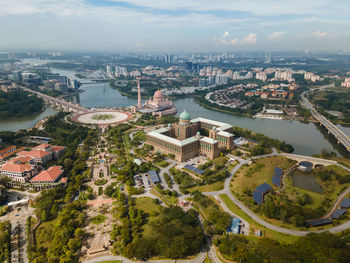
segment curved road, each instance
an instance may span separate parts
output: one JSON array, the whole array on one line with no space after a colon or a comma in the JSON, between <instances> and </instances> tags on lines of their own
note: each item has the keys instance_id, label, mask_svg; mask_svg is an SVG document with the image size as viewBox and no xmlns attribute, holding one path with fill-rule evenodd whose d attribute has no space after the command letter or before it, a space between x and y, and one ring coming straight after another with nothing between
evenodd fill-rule
<instances>
[{"instance_id":1,"label":"curved road","mask_svg":"<svg viewBox=\"0 0 350 263\"><path fill-rule=\"evenodd\" d=\"M232 193L230 189L230 185L232 178L241 167L246 164L250 161L254 159L259 159L264 157L277 156L283 156L283 154L277 153L275 149L273 149L273 153L265 155L257 156L244 160L240 159L240 163L233 168L229 177L225 180L224 189L220 191L218 191L203 193L205 195L209 195L216 196L220 194L225 194L243 211L254 220L265 227L278 232L290 235L300 236L304 236L312 232L320 233L323 232L328 231L332 233L337 233L343 231L348 228L350 228L350 220L340 225L332 227L327 229L316 231L302 231L289 229L273 225L266 221L261 218L253 212L235 197ZM336 165L350 172L349 168L337 163ZM350 191L349 187L345 192ZM305 156L306 160L309 156ZM340 199L338 198L336 204ZM343 196L344 192L340 195Z\"/></svg>"}]
</instances>

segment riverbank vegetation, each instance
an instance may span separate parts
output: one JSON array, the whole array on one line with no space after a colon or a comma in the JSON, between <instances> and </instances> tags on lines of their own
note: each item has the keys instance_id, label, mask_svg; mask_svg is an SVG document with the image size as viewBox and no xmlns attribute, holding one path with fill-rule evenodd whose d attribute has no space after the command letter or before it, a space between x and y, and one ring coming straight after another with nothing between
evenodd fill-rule
<instances>
[{"instance_id":1,"label":"riverbank vegetation","mask_svg":"<svg viewBox=\"0 0 350 263\"><path fill-rule=\"evenodd\" d=\"M37 97L26 92L21 91L20 93L14 92L10 92L6 93L0 90L0 120L29 116L39 114L44 108L43 100Z\"/></svg>"},{"instance_id":2,"label":"riverbank vegetation","mask_svg":"<svg viewBox=\"0 0 350 263\"><path fill-rule=\"evenodd\" d=\"M318 107L318 109L322 115L323 115L333 122L341 124L341 125L350 126L350 95L347 89L343 89L331 90L324 90L310 95L311 102Z\"/></svg>"}]
</instances>

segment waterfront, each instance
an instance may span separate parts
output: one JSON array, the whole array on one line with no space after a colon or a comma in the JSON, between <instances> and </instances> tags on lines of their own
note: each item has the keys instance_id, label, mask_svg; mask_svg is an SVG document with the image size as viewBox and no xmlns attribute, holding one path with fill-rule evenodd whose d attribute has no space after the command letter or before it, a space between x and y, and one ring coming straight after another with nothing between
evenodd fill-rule
<instances>
[{"instance_id":1,"label":"waterfront","mask_svg":"<svg viewBox=\"0 0 350 263\"><path fill-rule=\"evenodd\" d=\"M27 129L35 126L36 123L46 117L53 115L58 112L57 110L49 107L47 107L43 112L38 115L30 116L5 120L1 120L0 123L0 131L8 130L9 131L17 131L23 129Z\"/></svg>"},{"instance_id":2,"label":"waterfront","mask_svg":"<svg viewBox=\"0 0 350 263\"><path fill-rule=\"evenodd\" d=\"M177 116L185 109L190 113L192 118L199 117L203 117L215 120L226 122L236 126L249 129L258 133L262 133L272 138L275 138L290 144L294 147L297 154L311 155L320 153L324 149L339 152L335 149L326 137L328 135L323 135L315 124L311 123L302 123L297 121L262 119L254 119L232 115L211 110L205 108L196 103L193 98L176 99L174 103L178 110ZM83 84L80 89L85 91L81 93L67 98L68 100L77 103L84 107L90 108L105 107L126 107L137 103L136 99L121 95L117 90L111 88L108 82L107 83ZM0 130L9 130L13 131L33 127L38 120L53 114L57 111L49 108L38 116L28 117L22 119L10 120L0 122ZM72 77L74 76L74 72L66 70L55 70L53 72ZM350 128L346 128L342 127L343 131L349 135L350 133Z\"/></svg>"},{"instance_id":3,"label":"waterfront","mask_svg":"<svg viewBox=\"0 0 350 263\"><path fill-rule=\"evenodd\" d=\"M176 99L174 103L178 110L177 116L185 109L190 113L192 118L199 117L203 117L229 123L235 126L246 128L286 142L292 144L295 149L295 153L309 155L320 153L324 149L332 151L336 151L332 145L318 129L316 125L312 123L303 123L296 121L281 120L261 119L253 119L219 112L204 108L195 102L193 98ZM79 101L82 106L90 108L99 107L124 107L136 104L137 99L121 95L117 90L111 88L108 83L95 83L97 84L81 85L84 92L70 98L71 101ZM345 127L345 131L349 133L349 129Z\"/></svg>"}]
</instances>

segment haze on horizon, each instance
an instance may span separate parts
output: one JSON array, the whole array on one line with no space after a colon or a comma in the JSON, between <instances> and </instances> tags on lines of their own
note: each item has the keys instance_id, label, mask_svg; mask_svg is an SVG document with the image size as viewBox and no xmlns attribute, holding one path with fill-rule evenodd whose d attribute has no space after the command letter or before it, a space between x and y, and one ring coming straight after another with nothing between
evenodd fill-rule
<instances>
[{"instance_id":1,"label":"haze on horizon","mask_svg":"<svg viewBox=\"0 0 350 263\"><path fill-rule=\"evenodd\" d=\"M49 49L79 51L150 51L173 52L196 52L235 51L281 50L350 51L350 21L349 17L350 1L342 0L220 0L213 1L205 0L149 0L145 1L135 0L15 0L0 0L0 50L33 49Z\"/></svg>"}]
</instances>

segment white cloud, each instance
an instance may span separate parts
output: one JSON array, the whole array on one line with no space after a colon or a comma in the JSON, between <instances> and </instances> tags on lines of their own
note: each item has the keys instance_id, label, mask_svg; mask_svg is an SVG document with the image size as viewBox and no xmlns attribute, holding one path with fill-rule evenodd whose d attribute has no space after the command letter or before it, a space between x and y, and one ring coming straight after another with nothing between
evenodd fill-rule
<instances>
[{"instance_id":1,"label":"white cloud","mask_svg":"<svg viewBox=\"0 0 350 263\"><path fill-rule=\"evenodd\" d=\"M319 38L323 38L327 36L327 32L322 32L319 30L316 31L309 34L311 35L309 36Z\"/></svg>"},{"instance_id":2,"label":"white cloud","mask_svg":"<svg viewBox=\"0 0 350 263\"><path fill-rule=\"evenodd\" d=\"M284 31L278 31L276 32L275 32L269 35L268 38L271 40L277 40L281 38L282 36L286 34L286 32Z\"/></svg>"},{"instance_id":3,"label":"white cloud","mask_svg":"<svg viewBox=\"0 0 350 263\"><path fill-rule=\"evenodd\" d=\"M325 38L330 39L338 39L339 37L339 36L335 34L331 34L326 32L321 32L320 30L316 30L316 31L309 34L310 37L314 38L325 39Z\"/></svg>"},{"instance_id":4,"label":"white cloud","mask_svg":"<svg viewBox=\"0 0 350 263\"><path fill-rule=\"evenodd\" d=\"M224 39L228 38L229 34L230 33L226 31L227 32L223 32L225 33L222 35L223 40Z\"/></svg>"},{"instance_id":5,"label":"white cloud","mask_svg":"<svg viewBox=\"0 0 350 263\"><path fill-rule=\"evenodd\" d=\"M253 44L257 42L257 38L255 37L258 36L254 33L251 33L245 37L241 40L241 44Z\"/></svg>"}]
</instances>

